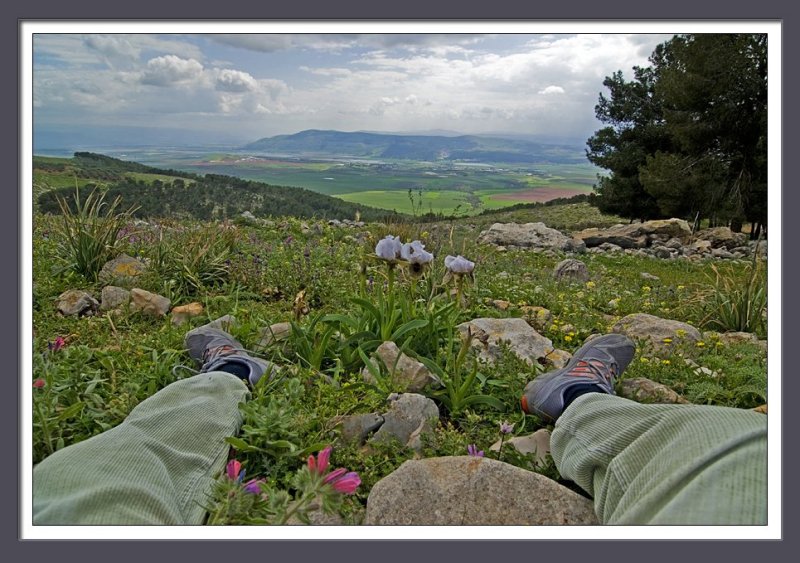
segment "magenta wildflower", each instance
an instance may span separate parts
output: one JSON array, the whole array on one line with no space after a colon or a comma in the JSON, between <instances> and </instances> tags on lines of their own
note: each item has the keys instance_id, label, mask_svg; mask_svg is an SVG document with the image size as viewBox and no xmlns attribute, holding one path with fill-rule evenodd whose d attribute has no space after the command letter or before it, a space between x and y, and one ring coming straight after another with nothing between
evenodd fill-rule
<instances>
[{"instance_id":1,"label":"magenta wildflower","mask_svg":"<svg viewBox=\"0 0 800 563\"><path fill-rule=\"evenodd\" d=\"M343 494L353 494L361 483L360 478L356 472L347 472L343 469L337 469L326 478L325 482L330 483L335 490ZM336 478L331 479L327 479L332 476L336 474Z\"/></svg>"},{"instance_id":2,"label":"magenta wildflower","mask_svg":"<svg viewBox=\"0 0 800 563\"><path fill-rule=\"evenodd\" d=\"M468 454L469 455L475 457L484 457L484 451L480 450L480 452L475 444L471 444L467 446Z\"/></svg>"},{"instance_id":3,"label":"magenta wildflower","mask_svg":"<svg viewBox=\"0 0 800 563\"><path fill-rule=\"evenodd\" d=\"M237 460L233 459L228 462L226 470L227 475L229 479L241 481L244 475L242 471L242 464Z\"/></svg>"},{"instance_id":4,"label":"magenta wildflower","mask_svg":"<svg viewBox=\"0 0 800 563\"><path fill-rule=\"evenodd\" d=\"M43 388L46 384L45 380L41 378L37 378L33 383L33 387L36 388Z\"/></svg>"},{"instance_id":5,"label":"magenta wildflower","mask_svg":"<svg viewBox=\"0 0 800 563\"><path fill-rule=\"evenodd\" d=\"M329 465L329 461L332 450L332 446L329 446L320 451L316 459L314 458L313 454L308 457L308 465L309 471L313 473L324 474Z\"/></svg>"},{"instance_id":6,"label":"magenta wildflower","mask_svg":"<svg viewBox=\"0 0 800 563\"><path fill-rule=\"evenodd\" d=\"M264 479L250 479L244 486L244 491L251 494L257 494L261 493L260 484L266 481Z\"/></svg>"},{"instance_id":7,"label":"magenta wildflower","mask_svg":"<svg viewBox=\"0 0 800 563\"><path fill-rule=\"evenodd\" d=\"M52 352L56 352L65 347L66 343L64 338L58 335L52 343L48 343L48 349Z\"/></svg>"}]
</instances>

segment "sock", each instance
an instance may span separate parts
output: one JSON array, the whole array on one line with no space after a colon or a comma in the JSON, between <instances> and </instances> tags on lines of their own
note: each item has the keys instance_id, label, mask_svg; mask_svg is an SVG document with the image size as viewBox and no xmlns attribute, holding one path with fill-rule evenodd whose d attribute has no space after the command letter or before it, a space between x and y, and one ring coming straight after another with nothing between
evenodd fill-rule
<instances>
[{"instance_id":1,"label":"sock","mask_svg":"<svg viewBox=\"0 0 800 563\"><path fill-rule=\"evenodd\" d=\"M564 398L564 410L576 399L583 394L597 392L607 394L606 391L597 385L588 383L571 386L565 391Z\"/></svg>"},{"instance_id":2,"label":"sock","mask_svg":"<svg viewBox=\"0 0 800 563\"><path fill-rule=\"evenodd\" d=\"M235 375L246 382L249 382L250 367L245 364L233 361L228 361L218 368L219 371L223 371Z\"/></svg>"}]
</instances>

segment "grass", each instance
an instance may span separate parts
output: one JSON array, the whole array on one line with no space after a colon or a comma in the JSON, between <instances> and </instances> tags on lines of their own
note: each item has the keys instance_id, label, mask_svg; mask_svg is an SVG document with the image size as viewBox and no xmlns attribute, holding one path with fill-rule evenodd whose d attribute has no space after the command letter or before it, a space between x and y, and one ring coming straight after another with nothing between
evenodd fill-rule
<instances>
[{"instance_id":1,"label":"grass","mask_svg":"<svg viewBox=\"0 0 800 563\"><path fill-rule=\"evenodd\" d=\"M62 218L34 213L33 254L33 380L42 379L45 385L34 389L33 462L118 424L139 402L185 374L175 366L192 364L182 346L188 329L229 313L238 319L233 335L249 349L256 347L262 328L276 322L295 321L294 340L263 352L283 365L278 383L258 389L243 410L247 429L231 440L250 477L264 478L272 488L288 488L309 452L334 442L334 464L359 472L363 486L339 508L346 523L360 524L370 487L416 454L399 444L384 444L368 450L338 441L337 416L385 411L388 387L365 384L360 373L364 352L382 326L370 320L375 313L355 297L374 304L386 278L386 266L369 259L378 240L388 233L421 239L436 258L426 276L414 278L397 271L395 301L382 303L383 311L398 310L389 331L418 318L429 322L408 324L397 345L439 367L441 377L456 386L434 397L443 414L434 432L423 441L422 456L465 455L468 443L486 451L498 438L501 421L514 423L514 434L525 435L547 424L520 411L517 400L524 385L540 371L508 354L495 366L469 362L452 336L454 325L472 317L524 317L523 306L545 306L553 316L540 331L558 348L574 352L590 334L604 333L625 314L644 312L701 326L709 312L704 306L710 293L729 294L752 279L747 262L726 262L722 270L731 286L715 282L714 262L667 261L622 254L581 255L591 274L590 284L558 284L551 273L565 255L517 251L500 252L476 242L480 228L494 221L541 222L567 231L618 222L618 218L601 216L585 203L518 210L439 223L371 224L359 230L340 229L306 220L313 228L307 234L298 219L286 218L264 228L243 223L207 225L176 219L149 220L147 225L125 224L116 250L148 260L159 273L142 279L141 288L171 296L173 306L199 301L205 313L185 326L131 312L84 318L63 318L55 310L56 297L66 289L81 288L99 295L102 286L89 275L54 269L65 249L59 227ZM648 377L669 386L695 402L751 409L766 401L766 354L754 344L725 344L713 334L706 335L702 346L680 347L667 356L640 349L624 377ZM443 284L443 256L461 254L476 262L475 283L466 287L466 303L455 309ZM535 469L531 457L514 455L504 447L503 461L558 477L553 467ZM309 314L295 317L294 298L303 290ZM716 375L710 376L685 362L687 358ZM509 302L505 311L494 306L495 299ZM642 271L659 277L657 281L642 279ZM58 338L63 338L66 346L53 348Z\"/></svg>"}]
</instances>

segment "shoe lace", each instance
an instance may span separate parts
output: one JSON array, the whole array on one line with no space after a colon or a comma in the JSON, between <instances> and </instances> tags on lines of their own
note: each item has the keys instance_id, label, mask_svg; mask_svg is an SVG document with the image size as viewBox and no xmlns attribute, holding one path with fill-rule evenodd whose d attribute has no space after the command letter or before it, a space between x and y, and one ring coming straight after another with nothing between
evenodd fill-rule
<instances>
[{"instance_id":1,"label":"shoe lace","mask_svg":"<svg viewBox=\"0 0 800 563\"><path fill-rule=\"evenodd\" d=\"M568 374L573 376L593 378L594 379L601 379L611 383L614 377L618 375L619 371L616 362L608 363L598 360L579 360L574 367L570 370Z\"/></svg>"}]
</instances>

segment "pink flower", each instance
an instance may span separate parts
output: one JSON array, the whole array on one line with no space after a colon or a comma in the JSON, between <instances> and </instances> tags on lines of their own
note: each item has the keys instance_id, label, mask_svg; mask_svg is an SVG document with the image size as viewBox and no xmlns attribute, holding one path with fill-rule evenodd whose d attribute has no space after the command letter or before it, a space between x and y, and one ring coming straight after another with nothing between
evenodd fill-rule
<instances>
[{"instance_id":1,"label":"pink flower","mask_svg":"<svg viewBox=\"0 0 800 563\"><path fill-rule=\"evenodd\" d=\"M56 352L63 348L66 344L65 339L59 335L52 343L48 343L48 349L53 352Z\"/></svg>"},{"instance_id":2,"label":"pink flower","mask_svg":"<svg viewBox=\"0 0 800 563\"><path fill-rule=\"evenodd\" d=\"M346 472L344 468L338 469L326 477L325 482L331 484L335 491L344 494L353 494L361 483L360 478L356 472Z\"/></svg>"},{"instance_id":3,"label":"pink flower","mask_svg":"<svg viewBox=\"0 0 800 563\"><path fill-rule=\"evenodd\" d=\"M484 451L479 451L476 445L472 444L471 444L467 446L468 454L468 455L476 457L484 457Z\"/></svg>"},{"instance_id":4,"label":"pink flower","mask_svg":"<svg viewBox=\"0 0 800 563\"><path fill-rule=\"evenodd\" d=\"M324 474L329 465L329 461L332 450L332 446L328 446L320 451L316 459L311 454L308 459L308 465L309 471L313 473Z\"/></svg>"},{"instance_id":5,"label":"pink flower","mask_svg":"<svg viewBox=\"0 0 800 563\"><path fill-rule=\"evenodd\" d=\"M238 460L233 459L228 462L226 470L227 476L232 480L239 480L243 477L243 473L241 473L242 465Z\"/></svg>"},{"instance_id":6,"label":"pink flower","mask_svg":"<svg viewBox=\"0 0 800 563\"><path fill-rule=\"evenodd\" d=\"M36 388L43 388L46 384L45 380L41 378L37 378L33 383L33 387Z\"/></svg>"}]
</instances>

